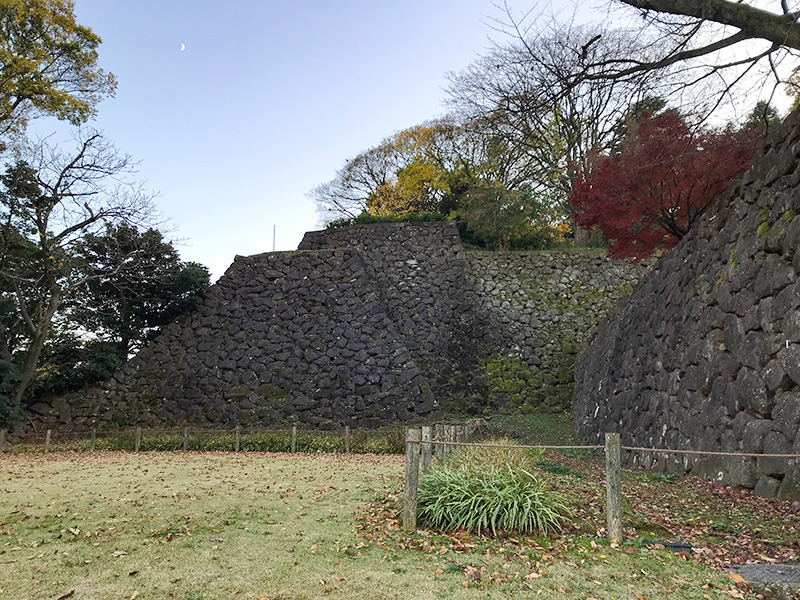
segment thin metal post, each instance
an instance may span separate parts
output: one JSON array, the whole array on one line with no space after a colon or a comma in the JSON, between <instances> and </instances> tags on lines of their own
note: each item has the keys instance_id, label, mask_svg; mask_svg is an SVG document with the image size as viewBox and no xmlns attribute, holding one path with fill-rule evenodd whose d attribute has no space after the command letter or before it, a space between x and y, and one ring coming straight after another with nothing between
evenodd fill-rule
<instances>
[{"instance_id":1,"label":"thin metal post","mask_svg":"<svg viewBox=\"0 0 800 600\"><path fill-rule=\"evenodd\" d=\"M406 429L406 456L405 479L404 501L403 510L403 527L405 531L415 531L417 526L417 505L420 449L420 445L421 433L419 429L413 428Z\"/></svg>"},{"instance_id":2,"label":"thin metal post","mask_svg":"<svg viewBox=\"0 0 800 600\"><path fill-rule=\"evenodd\" d=\"M94 426L91 431L90 440L90 451L94 452L96 448L96 429Z\"/></svg>"},{"instance_id":3,"label":"thin metal post","mask_svg":"<svg viewBox=\"0 0 800 600\"><path fill-rule=\"evenodd\" d=\"M51 441L51 431L49 428L46 432L45 449L45 453L49 453L50 449Z\"/></svg>"},{"instance_id":4,"label":"thin metal post","mask_svg":"<svg viewBox=\"0 0 800 600\"><path fill-rule=\"evenodd\" d=\"M350 453L350 428L349 426L345 426L345 434L344 439L345 453Z\"/></svg>"},{"instance_id":5,"label":"thin metal post","mask_svg":"<svg viewBox=\"0 0 800 600\"><path fill-rule=\"evenodd\" d=\"M189 431L188 427L184 427L183 444L182 448L184 452L188 450L189 432Z\"/></svg>"},{"instance_id":6,"label":"thin metal post","mask_svg":"<svg viewBox=\"0 0 800 600\"><path fill-rule=\"evenodd\" d=\"M239 452L240 450L241 433L240 428L238 425L235 430L235 443L234 448L235 452Z\"/></svg>"},{"instance_id":7,"label":"thin metal post","mask_svg":"<svg viewBox=\"0 0 800 600\"><path fill-rule=\"evenodd\" d=\"M139 452L141 447L141 427L137 425L136 432L135 443L134 452Z\"/></svg>"},{"instance_id":8,"label":"thin metal post","mask_svg":"<svg viewBox=\"0 0 800 600\"><path fill-rule=\"evenodd\" d=\"M291 452L294 453L296 452L297 444L297 426L296 424L292 426L291 437Z\"/></svg>"},{"instance_id":9,"label":"thin metal post","mask_svg":"<svg viewBox=\"0 0 800 600\"><path fill-rule=\"evenodd\" d=\"M623 531L622 524L621 471L620 440L620 433L605 433L606 483L607 525L608 536L610 540L618 543L622 542Z\"/></svg>"}]
</instances>

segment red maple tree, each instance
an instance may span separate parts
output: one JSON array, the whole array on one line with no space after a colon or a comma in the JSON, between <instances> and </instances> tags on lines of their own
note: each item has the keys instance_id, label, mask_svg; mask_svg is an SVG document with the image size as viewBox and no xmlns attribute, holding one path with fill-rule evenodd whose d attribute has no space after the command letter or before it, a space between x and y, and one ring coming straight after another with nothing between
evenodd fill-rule
<instances>
[{"instance_id":1,"label":"red maple tree","mask_svg":"<svg viewBox=\"0 0 800 600\"><path fill-rule=\"evenodd\" d=\"M628 123L628 131L618 151L609 155L598 155L590 162L591 166L575 183L571 197L575 221L584 228L598 227L609 242L609 255L617 258L630 257L637 261L670 248L686 235L707 209L728 187L733 180L744 173L761 141L756 128L714 130L690 126L676 111L667 111L653 118L645 114L640 121Z\"/></svg>"}]
</instances>

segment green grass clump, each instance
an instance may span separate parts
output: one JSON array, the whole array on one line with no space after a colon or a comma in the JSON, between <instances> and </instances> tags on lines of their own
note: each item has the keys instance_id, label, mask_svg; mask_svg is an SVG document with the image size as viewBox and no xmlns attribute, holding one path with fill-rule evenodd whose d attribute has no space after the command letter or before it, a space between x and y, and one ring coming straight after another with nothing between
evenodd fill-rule
<instances>
[{"instance_id":1,"label":"green grass clump","mask_svg":"<svg viewBox=\"0 0 800 600\"><path fill-rule=\"evenodd\" d=\"M430 470L420 478L418 496L418 512L420 519L433 528L452 531L462 529L479 533L490 529L494 535L499 530L527 533L540 532L546 533L558 530L569 511L557 493L545 489L541 481L525 469L496 468L480 473L472 469L442 466Z\"/></svg>"},{"instance_id":2,"label":"green grass clump","mask_svg":"<svg viewBox=\"0 0 800 600\"><path fill-rule=\"evenodd\" d=\"M444 530L465 530L479 533L490 529L494 535L498 530L509 531L514 530L524 533L555 531L570 511L556 492L545 488L544 482L531 473L535 465L542 457L542 451L517 448L500 448L485 446L472 446L450 453L444 464L428 471L420 478L418 496L418 513L421 520L434 528ZM494 445L508 440L492 440Z\"/></svg>"},{"instance_id":3,"label":"green grass clump","mask_svg":"<svg viewBox=\"0 0 800 600\"><path fill-rule=\"evenodd\" d=\"M542 458L544 451L540 449L500 447L495 446L512 446L519 443L507 438L494 438L486 442L486 446L475 446L463 447L448 454L445 465L454 470L467 470L479 473L498 468L509 468L513 470L523 469L531 472Z\"/></svg>"}]
</instances>

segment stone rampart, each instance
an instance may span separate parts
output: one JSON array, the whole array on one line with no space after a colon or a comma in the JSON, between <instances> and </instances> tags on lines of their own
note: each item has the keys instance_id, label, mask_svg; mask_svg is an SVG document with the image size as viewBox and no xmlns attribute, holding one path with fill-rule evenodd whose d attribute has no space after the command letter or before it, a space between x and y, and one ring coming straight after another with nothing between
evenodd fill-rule
<instances>
[{"instance_id":1,"label":"stone rampart","mask_svg":"<svg viewBox=\"0 0 800 600\"><path fill-rule=\"evenodd\" d=\"M644 271L641 266L571 253L471 253L464 250L453 222L365 225L306 234L298 252L239 257L193 312L177 319L104 385L58 400L51 406L38 404L35 419L67 428L114 425L190 423L210 426L269 425L298 421L319 427L350 426L368 427L435 417L444 409L477 412L511 402L532 407L547 402L553 409L568 409L567 394L552 393L555 386L571 392L575 359L599 319Z\"/></svg>"},{"instance_id":2,"label":"stone rampart","mask_svg":"<svg viewBox=\"0 0 800 600\"><path fill-rule=\"evenodd\" d=\"M783 130L756 155L751 170L723 196L682 242L663 259L597 330L593 342L580 361L573 411L578 435L585 442L600 443L606 431L619 431L624 445L675 449L751 453L800 453L800 217L800 125L797 112L786 120ZM763 495L800 499L800 469L796 460L772 458L698 457L635 454L628 458L666 471L703 473L724 483L754 488Z\"/></svg>"},{"instance_id":3,"label":"stone rampart","mask_svg":"<svg viewBox=\"0 0 800 600\"><path fill-rule=\"evenodd\" d=\"M579 355L586 347L597 325L613 307L617 300L628 293L649 267L649 263L638 266L592 254L554 252L468 252L470 271L475 284L475 303L491 320L490 329L499 333L495 353L488 364L489 390L501 399L510 398L517 405L544 405L553 410L568 409L573 398L575 365Z\"/></svg>"}]
</instances>

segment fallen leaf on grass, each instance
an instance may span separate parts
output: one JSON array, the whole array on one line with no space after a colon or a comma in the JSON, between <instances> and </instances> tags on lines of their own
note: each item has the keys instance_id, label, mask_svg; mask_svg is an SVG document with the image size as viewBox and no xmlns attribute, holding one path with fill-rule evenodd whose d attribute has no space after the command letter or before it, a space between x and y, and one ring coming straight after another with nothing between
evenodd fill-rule
<instances>
[{"instance_id":1,"label":"fallen leaf on grass","mask_svg":"<svg viewBox=\"0 0 800 600\"><path fill-rule=\"evenodd\" d=\"M745 580L741 575L734 573L729 573L729 576L730 580L737 584L745 582Z\"/></svg>"},{"instance_id":2,"label":"fallen leaf on grass","mask_svg":"<svg viewBox=\"0 0 800 600\"><path fill-rule=\"evenodd\" d=\"M482 580L482 571L474 567L467 565L464 570L465 574L475 580Z\"/></svg>"},{"instance_id":3,"label":"fallen leaf on grass","mask_svg":"<svg viewBox=\"0 0 800 600\"><path fill-rule=\"evenodd\" d=\"M66 600L69 598L70 598L75 595L75 591L73 588L73 590L59 597L57 600Z\"/></svg>"}]
</instances>

